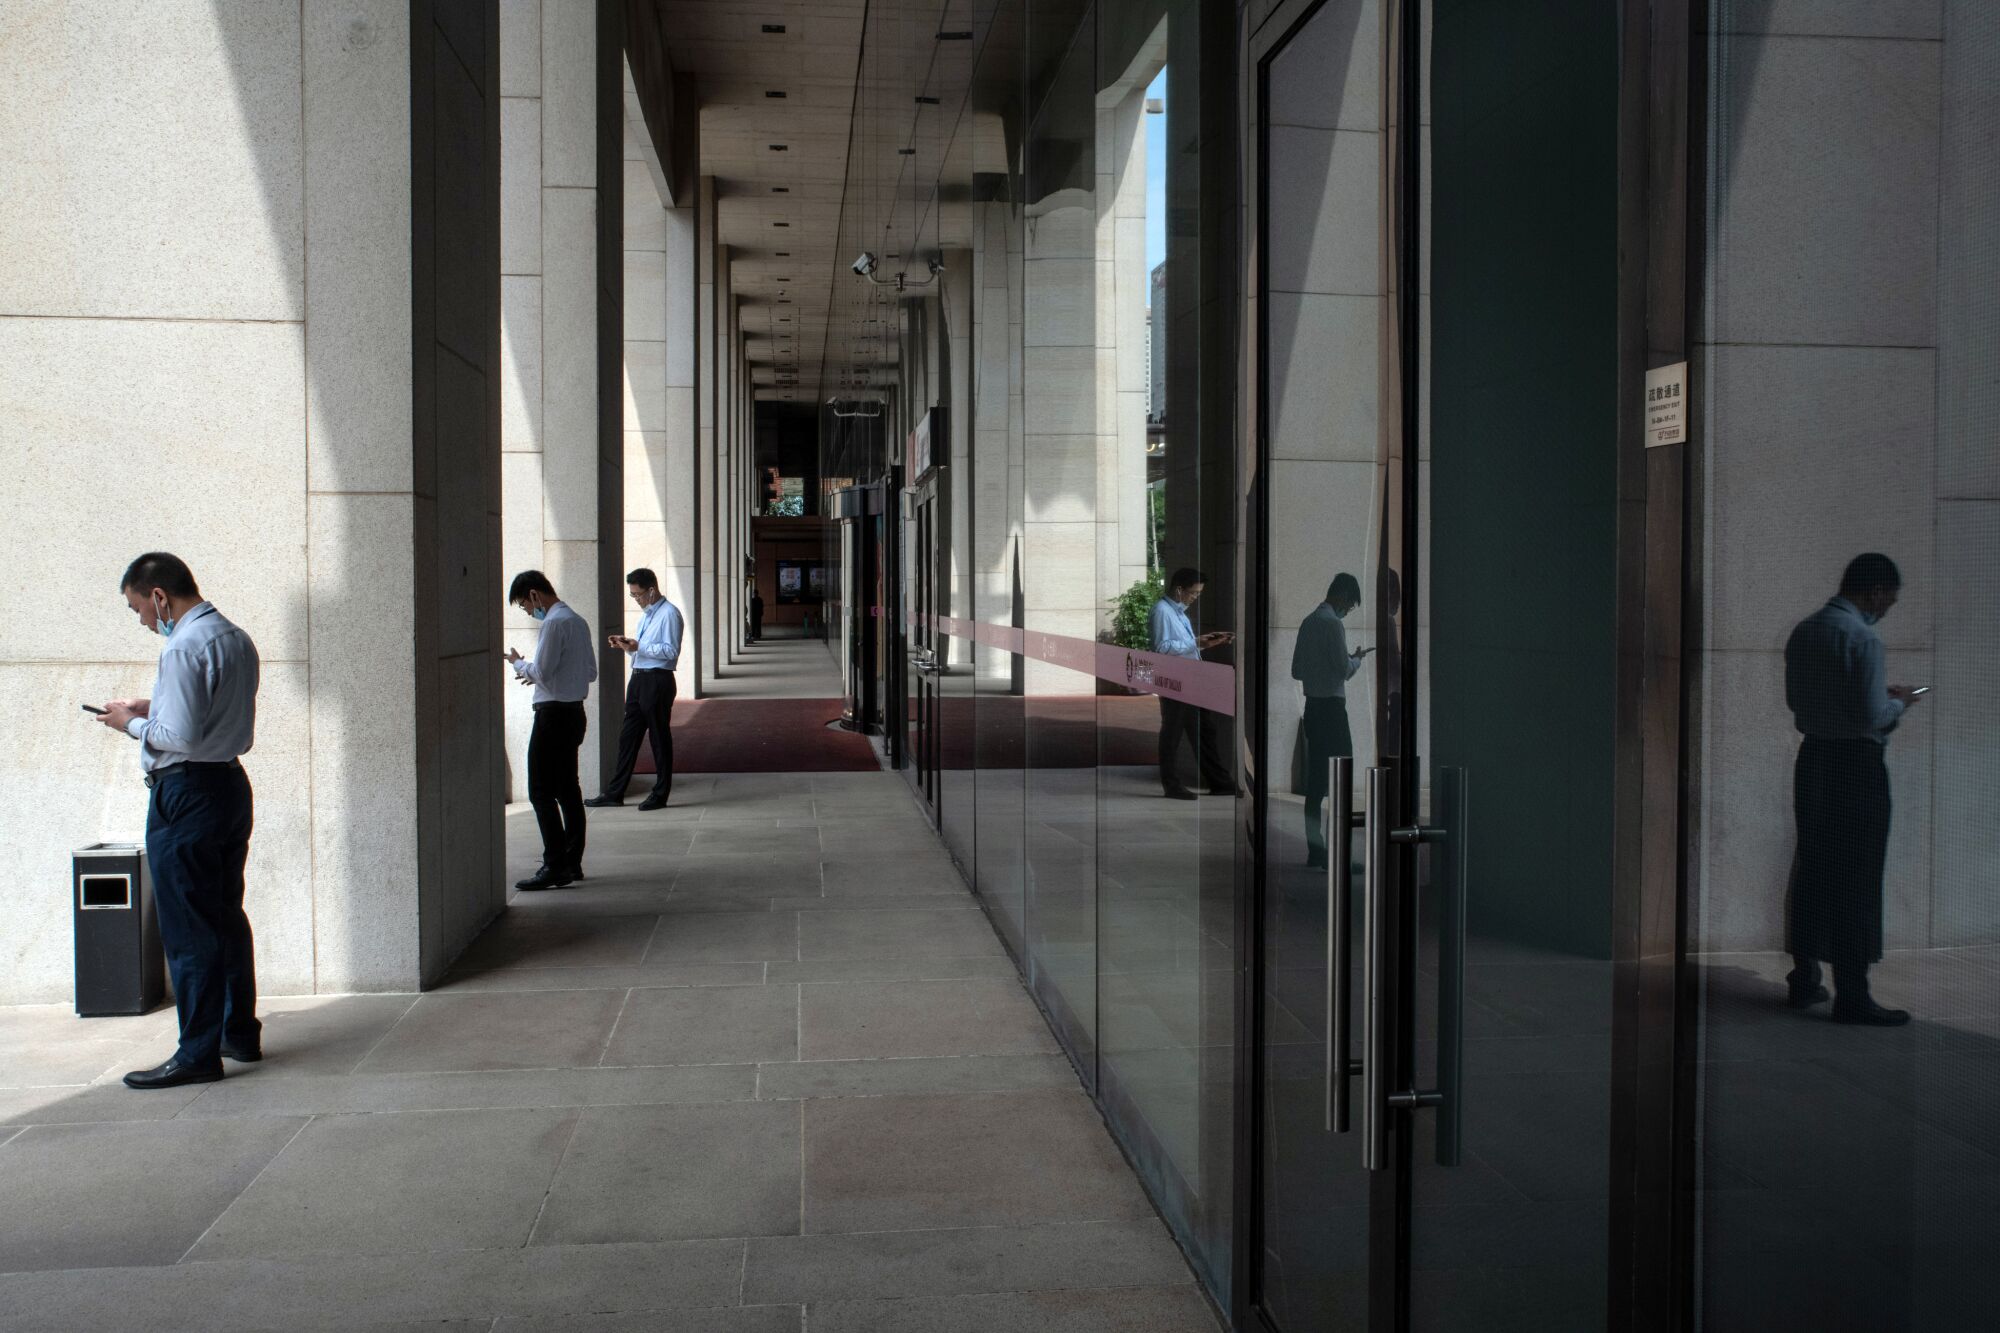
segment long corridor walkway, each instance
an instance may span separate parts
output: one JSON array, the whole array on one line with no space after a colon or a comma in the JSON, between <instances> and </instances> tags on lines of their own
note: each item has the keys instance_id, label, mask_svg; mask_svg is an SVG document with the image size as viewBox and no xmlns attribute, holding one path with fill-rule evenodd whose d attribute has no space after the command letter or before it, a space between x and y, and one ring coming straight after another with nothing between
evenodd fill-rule
<instances>
[{"instance_id":1,"label":"long corridor walkway","mask_svg":"<svg viewBox=\"0 0 2000 1333\"><path fill-rule=\"evenodd\" d=\"M138 1094L115 1082L171 1045L171 1009L139 1019L78 1020L60 1006L0 1011L0 1328L668 1330L684 1333L1179 1333L1216 1328L1185 1264L971 899L894 774L682 776L666 811L593 811L587 881L562 892L520 895L435 992L269 1001L263 1061L211 1086ZM512 861L533 862L533 820L524 806L508 814Z\"/></svg>"}]
</instances>

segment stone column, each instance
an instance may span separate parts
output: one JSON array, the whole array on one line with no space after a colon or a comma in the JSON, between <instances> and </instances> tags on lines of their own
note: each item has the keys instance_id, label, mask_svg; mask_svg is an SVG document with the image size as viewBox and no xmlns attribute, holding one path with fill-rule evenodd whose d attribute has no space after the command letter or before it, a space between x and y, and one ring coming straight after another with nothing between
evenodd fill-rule
<instances>
[{"instance_id":1,"label":"stone column","mask_svg":"<svg viewBox=\"0 0 2000 1333\"><path fill-rule=\"evenodd\" d=\"M267 993L411 989L434 979L499 906L497 623L490 597L498 555L498 49L494 4L455 4L448 29L425 0L355 0L337 7L215 6L203 0L156 0L97 11L82 45L38 44L0 86L0 156L14 172L0 199L0 446L16 477L44 479L9 492L0 553L44 610L0 626L0 688L25 704L0 772L0 834L27 889L0 900L0 1002L62 1001L71 987L68 850L141 834L146 806L133 745L79 721L75 703L147 691L159 645L140 635L115 586L126 560L151 547L187 558L207 595L258 642L262 664L258 736L245 762L258 796L247 893ZM172 106L172 117L134 116L133 106ZM120 480L109 500L91 481Z\"/></svg>"},{"instance_id":2,"label":"stone column","mask_svg":"<svg viewBox=\"0 0 2000 1333\"><path fill-rule=\"evenodd\" d=\"M716 423L718 347L715 334L718 251L716 240L716 198L714 177L701 176L698 183L697 218L698 305L696 318L697 404L696 472L694 532L697 572L693 603L689 608L689 647L693 651L694 673L689 679L696 697L703 693L713 672L716 625L716 569L714 537L718 515L716 505Z\"/></svg>"}]
</instances>

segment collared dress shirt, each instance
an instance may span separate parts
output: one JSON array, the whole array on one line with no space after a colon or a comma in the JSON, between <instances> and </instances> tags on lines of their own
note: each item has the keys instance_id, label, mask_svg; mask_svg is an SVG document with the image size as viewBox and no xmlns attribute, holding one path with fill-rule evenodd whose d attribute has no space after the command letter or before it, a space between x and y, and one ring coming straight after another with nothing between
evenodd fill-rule
<instances>
[{"instance_id":1,"label":"collared dress shirt","mask_svg":"<svg viewBox=\"0 0 2000 1333\"><path fill-rule=\"evenodd\" d=\"M1343 620L1328 602L1322 602L1301 624L1295 644L1291 670L1292 677L1302 683L1307 698L1345 698L1345 682L1357 673L1362 659L1347 649Z\"/></svg>"},{"instance_id":2,"label":"collared dress shirt","mask_svg":"<svg viewBox=\"0 0 2000 1333\"><path fill-rule=\"evenodd\" d=\"M1149 635L1153 651L1162 654L1199 659L1200 651L1186 608L1171 598L1163 597L1156 602L1149 617Z\"/></svg>"},{"instance_id":3,"label":"collared dress shirt","mask_svg":"<svg viewBox=\"0 0 2000 1333\"><path fill-rule=\"evenodd\" d=\"M632 656L632 670L674 670L677 666L682 644L684 622L681 611L663 596L643 609L635 638L639 646Z\"/></svg>"},{"instance_id":4,"label":"collared dress shirt","mask_svg":"<svg viewBox=\"0 0 2000 1333\"><path fill-rule=\"evenodd\" d=\"M194 606L177 624L159 656L157 676L146 717L131 719L126 732L141 743L141 767L148 775L184 762L221 763L231 762L252 749L260 668L257 650L247 634L224 617L209 601Z\"/></svg>"},{"instance_id":5,"label":"collared dress shirt","mask_svg":"<svg viewBox=\"0 0 2000 1333\"><path fill-rule=\"evenodd\" d=\"M587 622L560 600L549 608L541 625L534 655L512 664L518 678L534 683L533 704L581 702L587 697L590 685L597 677L597 663Z\"/></svg>"},{"instance_id":6,"label":"collared dress shirt","mask_svg":"<svg viewBox=\"0 0 2000 1333\"><path fill-rule=\"evenodd\" d=\"M1837 596L1795 628L1785 648L1786 699L1798 731L1809 738L1837 740L1865 739L1883 746L1905 711L1905 703L1889 696L1886 682L1885 651L1879 635L1850 600Z\"/></svg>"}]
</instances>

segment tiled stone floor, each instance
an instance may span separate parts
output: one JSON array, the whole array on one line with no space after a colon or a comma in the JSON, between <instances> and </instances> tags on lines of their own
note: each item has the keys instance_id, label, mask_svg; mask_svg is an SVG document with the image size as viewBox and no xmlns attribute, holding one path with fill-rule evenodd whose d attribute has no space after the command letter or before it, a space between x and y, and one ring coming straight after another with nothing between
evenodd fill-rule
<instances>
[{"instance_id":1,"label":"tiled stone floor","mask_svg":"<svg viewBox=\"0 0 2000 1333\"><path fill-rule=\"evenodd\" d=\"M682 777L665 812L594 811L587 881L572 890L518 898L434 993L267 1000L266 1061L210 1086L139 1095L116 1081L171 1047L172 1014L80 1021L59 1006L0 1010L0 1329L559 1329L785 1333L1176 1333L1217 1327L1187 1268L971 899L893 774ZM531 816L509 814L512 858L524 873L536 860Z\"/></svg>"},{"instance_id":2,"label":"tiled stone floor","mask_svg":"<svg viewBox=\"0 0 2000 1333\"><path fill-rule=\"evenodd\" d=\"M820 638L806 638L796 626L767 627L765 636L756 643L736 647L734 660L718 675L711 673L703 689L707 696L717 698L839 698L844 690L836 649Z\"/></svg>"}]
</instances>

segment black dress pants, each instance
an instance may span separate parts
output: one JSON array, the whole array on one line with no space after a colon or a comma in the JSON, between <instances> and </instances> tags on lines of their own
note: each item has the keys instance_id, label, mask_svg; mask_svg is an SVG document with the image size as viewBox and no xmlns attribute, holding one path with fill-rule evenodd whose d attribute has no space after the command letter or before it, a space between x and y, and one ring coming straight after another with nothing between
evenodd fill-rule
<instances>
[{"instance_id":1,"label":"black dress pants","mask_svg":"<svg viewBox=\"0 0 2000 1333\"><path fill-rule=\"evenodd\" d=\"M180 1026L179 1060L194 1066L216 1066L225 1035L233 1046L254 1047L259 1044L253 935L243 908L244 872L253 819L251 786L241 766L232 764L175 764L154 774L146 834L148 861L154 884L160 932L173 984Z\"/></svg>"},{"instance_id":2,"label":"black dress pants","mask_svg":"<svg viewBox=\"0 0 2000 1333\"><path fill-rule=\"evenodd\" d=\"M1338 697L1308 697L1305 702L1304 720L1305 758L1304 789L1305 801L1305 829L1310 859L1316 864L1323 861L1327 851L1326 832L1322 826L1322 807L1328 792L1332 758L1353 756L1353 748L1345 698Z\"/></svg>"},{"instance_id":3,"label":"black dress pants","mask_svg":"<svg viewBox=\"0 0 2000 1333\"><path fill-rule=\"evenodd\" d=\"M604 795L622 800L635 770L641 739L649 736L655 767L655 781L650 796L664 802L669 796L672 783L673 747L670 726L671 710L678 691L674 672L667 669L635 669L627 687L616 768L613 778L603 786Z\"/></svg>"},{"instance_id":4,"label":"black dress pants","mask_svg":"<svg viewBox=\"0 0 2000 1333\"><path fill-rule=\"evenodd\" d=\"M1213 714L1191 704L1161 696L1160 701L1159 767L1163 789L1169 793L1185 789L1176 772L1179 750L1183 741L1193 749L1199 774L1210 788L1227 791L1235 789L1234 778L1222 762L1222 749L1217 739Z\"/></svg>"},{"instance_id":5,"label":"black dress pants","mask_svg":"<svg viewBox=\"0 0 2000 1333\"><path fill-rule=\"evenodd\" d=\"M549 702L534 705L534 717L527 753L527 789L543 842L543 865L551 870L580 870L586 836L586 815L579 779L579 750L587 731L587 714L583 703Z\"/></svg>"},{"instance_id":6,"label":"black dress pants","mask_svg":"<svg viewBox=\"0 0 2000 1333\"><path fill-rule=\"evenodd\" d=\"M1801 988L1818 983L1818 961L1833 965L1837 985L1851 1001L1866 998L1866 967L1882 957L1883 875L1891 817L1890 790L1882 746L1867 740L1827 740L1808 737L1802 743L1796 760L1794 797L1797 844L1788 905L1789 945L1797 964L1794 980Z\"/></svg>"}]
</instances>

